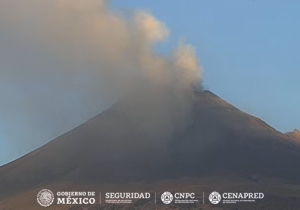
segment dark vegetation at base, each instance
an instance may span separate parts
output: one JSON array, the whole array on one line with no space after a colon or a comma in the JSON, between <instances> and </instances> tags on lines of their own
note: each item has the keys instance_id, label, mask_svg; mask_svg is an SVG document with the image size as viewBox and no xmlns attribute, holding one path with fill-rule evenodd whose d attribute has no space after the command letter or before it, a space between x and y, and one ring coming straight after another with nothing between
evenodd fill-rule
<instances>
[{"instance_id":1,"label":"dark vegetation at base","mask_svg":"<svg viewBox=\"0 0 300 210\"><path fill-rule=\"evenodd\" d=\"M114 204L104 204L100 205L100 204L89 206L74 206L67 210L120 210L118 209L127 210L148 210L152 209L177 210L233 210L300 210L300 198L293 197L287 198L283 198L276 196L268 196L260 201L253 202L249 203L241 202L243 203L229 204L219 204L215 205L211 204L206 204L204 206L201 202L196 204L182 204L178 205L172 204L168 205L160 204L156 204L156 205L152 202L143 202L141 203L137 202L133 204L122 205ZM206 203L209 203L208 199Z\"/></svg>"}]
</instances>

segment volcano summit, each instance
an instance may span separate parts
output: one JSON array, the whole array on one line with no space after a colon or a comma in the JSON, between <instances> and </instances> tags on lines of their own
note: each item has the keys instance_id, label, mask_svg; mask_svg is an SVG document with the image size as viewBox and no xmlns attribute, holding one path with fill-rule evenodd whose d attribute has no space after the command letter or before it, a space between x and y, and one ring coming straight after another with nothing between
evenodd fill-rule
<instances>
[{"instance_id":1,"label":"volcano summit","mask_svg":"<svg viewBox=\"0 0 300 210\"><path fill-rule=\"evenodd\" d=\"M154 191L158 191L165 187L185 189L193 189L195 185L204 190L211 190L215 187L240 191L254 190L270 193L265 202L280 203L285 205L291 201L287 198L298 191L300 172L299 162L300 158L300 148L298 143L288 135L284 135L268 125L260 119L247 114L239 110L209 91L195 92L192 117L185 129L173 132L171 136L159 135L155 133L143 132L139 129L135 129L130 113L134 112L124 99L99 115L27 155L0 168L0 209L39 209L33 196L42 188L54 189L58 190L83 189L91 188L96 190L103 189L111 190L120 189L150 189ZM142 127L148 125L142 125L146 120L140 122ZM16 199L21 202L13 204ZM61 209L57 206L50 209ZM276 183L279 187L275 188Z\"/></svg>"}]
</instances>

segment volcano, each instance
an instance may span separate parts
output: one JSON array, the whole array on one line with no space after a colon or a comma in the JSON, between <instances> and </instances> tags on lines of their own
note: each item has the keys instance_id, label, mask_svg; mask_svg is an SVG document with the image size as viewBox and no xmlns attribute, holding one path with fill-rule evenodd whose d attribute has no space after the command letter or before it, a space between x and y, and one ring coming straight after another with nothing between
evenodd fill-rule
<instances>
[{"instance_id":1,"label":"volcano","mask_svg":"<svg viewBox=\"0 0 300 210\"><path fill-rule=\"evenodd\" d=\"M271 209L282 209L280 205L286 202L292 206L284 209L293 209L296 204L300 204L298 197L290 200L289 196L299 194L300 170L300 146L294 135L283 134L273 128L260 119L245 113L236 108L209 91L195 92L195 96L192 118L185 129L174 133L166 139L151 141L157 136L137 132L132 125L131 120L124 110L128 108L121 102L114 105L102 113L70 131L64 134L38 149L0 168L0 209L18 210L23 209L40 209L35 198L37 192L42 188L63 189L98 187L114 190L123 186L134 186L141 189L147 187L147 189L159 190L164 186L172 187L182 184L181 188L187 188L197 184L204 190L213 190L215 182L221 185L226 189L241 190L255 189L274 193L269 198L275 207ZM72 207L56 207L48 209L72 209ZM274 189L274 183L278 184L278 188ZM98 209L105 209L100 205ZM256 209L263 209L263 205Z\"/></svg>"}]
</instances>

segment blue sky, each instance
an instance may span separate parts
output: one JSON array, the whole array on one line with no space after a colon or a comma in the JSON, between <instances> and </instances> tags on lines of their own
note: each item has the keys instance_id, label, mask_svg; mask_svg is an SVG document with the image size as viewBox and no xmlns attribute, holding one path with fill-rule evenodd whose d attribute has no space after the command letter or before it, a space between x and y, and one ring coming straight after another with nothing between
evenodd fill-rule
<instances>
[{"instance_id":1,"label":"blue sky","mask_svg":"<svg viewBox=\"0 0 300 210\"><path fill-rule=\"evenodd\" d=\"M163 53L173 49L178 45L178 40L182 39L195 46L198 57L204 70L203 77L204 87L210 90L243 111L259 117L280 131L285 132L300 128L300 81L300 70L298 62L300 58L300 1L292 0L192 0L188 1L174 0L155 1L151 0L132 0L128 1L118 0L111 0L111 7L117 10L122 9L126 14L126 10L141 9L151 12L155 17L166 24L170 31L170 36L168 40L158 46L157 50ZM59 134L62 130L50 127L44 140L39 140L42 135L38 133L27 136L37 141L23 149L17 150L5 140L4 134L8 131L1 130L2 126L0 125L0 165L16 158L52 139ZM26 132L31 129L30 122L24 122ZM22 133L12 135L22 140ZM46 121L39 123L48 125ZM59 123L56 127L61 127Z\"/></svg>"},{"instance_id":2,"label":"blue sky","mask_svg":"<svg viewBox=\"0 0 300 210\"><path fill-rule=\"evenodd\" d=\"M176 45L179 39L183 38L187 42L195 46L198 57L205 71L203 75L204 87L210 90L242 110L259 117L275 128L282 132L290 131L296 128L300 130L300 68L299 64L300 58L300 1L288 0L195 0L188 1L176 0L155 1L151 0L134 0L128 1L112 0L112 7L129 9L134 8L144 9L151 12L154 16L165 23L170 30L170 39L163 45L162 50L170 50Z\"/></svg>"}]
</instances>

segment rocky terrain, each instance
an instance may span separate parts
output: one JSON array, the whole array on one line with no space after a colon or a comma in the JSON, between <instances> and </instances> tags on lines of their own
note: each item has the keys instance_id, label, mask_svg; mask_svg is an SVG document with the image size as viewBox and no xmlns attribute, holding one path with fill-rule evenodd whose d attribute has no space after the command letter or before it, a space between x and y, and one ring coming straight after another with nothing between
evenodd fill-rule
<instances>
[{"instance_id":1,"label":"rocky terrain","mask_svg":"<svg viewBox=\"0 0 300 210\"><path fill-rule=\"evenodd\" d=\"M260 119L243 112L228 103L209 91L196 92L192 118L185 129L177 132L165 139L158 135L139 132L133 128L130 116L126 114L129 108L121 101L99 115L34 151L15 161L0 167L0 210L30 210L43 209L36 203L36 196L39 190L46 188L53 191L80 190L84 189L98 192L113 191L149 191L154 192L175 191L193 191L199 193L217 191L237 191L242 192L253 191L265 193L265 198L261 201L254 203L226 204L212 205L207 199L204 205L201 199L197 204L187 206L158 204L138 202L128 205L99 204L92 206L65 206L53 205L47 208L55 210L75 210L83 209L87 210L106 209L246 209L288 209L295 210L300 208L300 158L299 131L283 134L268 125Z\"/></svg>"}]
</instances>

